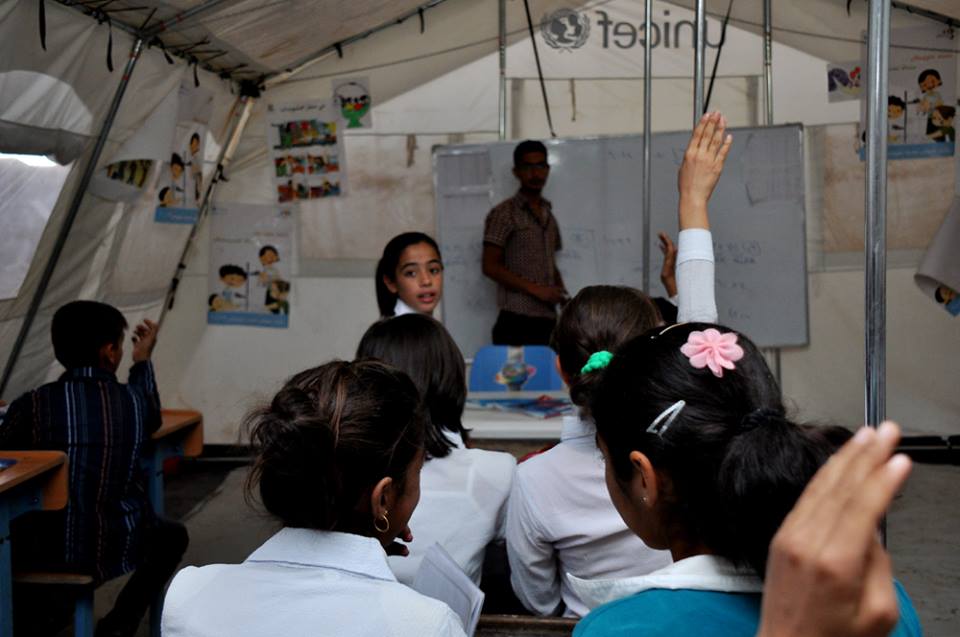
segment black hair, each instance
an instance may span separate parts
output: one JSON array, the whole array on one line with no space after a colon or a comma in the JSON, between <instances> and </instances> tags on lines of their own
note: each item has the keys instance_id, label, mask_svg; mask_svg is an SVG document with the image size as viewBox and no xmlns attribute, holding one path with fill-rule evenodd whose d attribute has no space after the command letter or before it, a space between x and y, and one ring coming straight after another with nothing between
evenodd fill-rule
<instances>
[{"instance_id":1,"label":"black hair","mask_svg":"<svg viewBox=\"0 0 960 637\"><path fill-rule=\"evenodd\" d=\"M386 317L392 317L398 296L389 290L383 280L385 276L391 280L396 280L396 272L402 253L407 247L421 243L429 244L436 252L438 257L442 260L439 247L435 240L427 234L420 232L407 232L396 236L388 242L377 265L375 277L375 283L377 302L381 316Z\"/></svg>"},{"instance_id":2,"label":"black hair","mask_svg":"<svg viewBox=\"0 0 960 637\"><path fill-rule=\"evenodd\" d=\"M279 258L279 252L275 246L271 245L266 245L261 247L258 253L258 257L263 257L266 252L271 251Z\"/></svg>"},{"instance_id":3,"label":"black hair","mask_svg":"<svg viewBox=\"0 0 960 637\"><path fill-rule=\"evenodd\" d=\"M240 275L247 279L247 274L245 270L239 266L231 264L225 264L219 268L219 277L222 278L228 275Z\"/></svg>"},{"instance_id":4,"label":"black hair","mask_svg":"<svg viewBox=\"0 0 960 637\"><path fill-rule=\"evenodd\" d=\"M178 153L173 153L170 161L171 167L174 165L179 165L182 169L184 166L184 161Z\"/></svg>"},{"instance_id":5,"label":"black hair","mask_svg":"<svg viewBox=\"0 0 960 637\"><path fill-rule=\"evenodd\" d=\"M949 119L955 117L956 113L956 107L951 106L947 105L938 105L934 110L940 113L941 117L945 119Z\"/></svg>"},{"instance_id":6,"label":"black hair","mask_svg":"<svg viewBox=\"0 0 960 637\"><path fill-rule=\"evenodd\" d=\"M548 155L546 147L542 142L535 140L525 140L516 146L513 152L513 157L514 167L518 167L521 165L523 156L530 153L541 153L545 155L545 158Z\"/></svg>"},{"instance_id":7,"label":"black hair","mask_svg":"<svg viewBox=\"0 0 960 637\"><path fill-rule=\"evenodd\" d=\"M278 292L283 293L290 291L290 282L282 279L273 279L272 284L276 285Z\"/></svg>"},{"instance_id":8,"label":"black hair","mask_svg":"<svg viewBox=\"0 0 960 637\"><path fill-rule=\"evenodd\" d=\"M550 338L550 346L558 355L561 368L570 384L570 393L572 401L581 408L583 417L593 389L600 375L595 373L581 374L581 370L592 354L602 350L613 352L626 342L661 324L661 317L656 306L647 295L640 291L626 286L596 285L583 288L564 307Z\"/></svg>"},{"instance_id":9,"label":"black hair","mask_svg":"<svg viewBox=\"0 0 960 637\"><path fill-rule=\"evenodd\" d=\"M249 414L245 422L255 459L245 487L249 499L257 489L263 506L287 527L356 532L359 528L373 532L373 521L364 512L364 498L383 477L391 477L399 490L404 490L407 469L423 448L424 423L417 391L407 374L376 361L347 362L335 361L302 372L289 379L269 403Z\"/></svg>"},{"instance_id":10,"label":"black hair","mask_svg":"<svg viewBox=\"0 0 960 637\"><path fill-rule=\"evenodd\" d=\"M467 392L464 360L462 354L447 330L436 319L420 314L408 314L379 321L371 326L363 336L357 350L357 358L377 359L394 366L410 375L424 402L427 419L425 446L428 456L432 458L446 457L455 446L444 434L445 431L463 436L465 432L462 421Z\"/></svg>"},{"instance_id":11,"label":"black hair","mask_svg":"<svg viewBox=\"0 0 960 637\"><path fill-rule=\"evenodd\" d=\"M905 103L903 99L899 97L891 94L888 98L888 106L897 106L901 108L905 108Z\"/></svg>"},{"instance_id":12,"label":"black hair","mask_svg":"<svg viewBox=\"0 0 960 637\"><path fill-rule=\"evenodd\" d=\"M162 203L165 198L166 194L169 192L170 188L168 187L163 187L159 192L158 200Z\"/></svg>"},{"instance_id":13,"label":"black hair","mask_svg":"<svg viewBox=\"0 0 960 637\"><path fill-rule=\"evenodd\" d=\"M936 69L926 69L920 73L918 79L918 83L922 83L927 77L931 76L935 77L938 81L942 81L941 77L939 73Z\"/></svg>"},{"instance_id":14,"label":"black hair","mask_svg":"<svg viewBox=\"0 0 960 637\"><path fill-rule=\"evenodd\" d=\"M213 302L217 297L219 295L215 294L211 294L208 298L208 307L212 306Z\"/></svg>"},{"instance_id":15,"label":"black hair","mask_svg":"<svg viewBox=\"0 0 960 637\"><path fill-rule=\"evenodd\" d=\"M97 367L100 363L100 350L104 345L121 343L128 324L122 313L113 306L99 302L82 300L68 303L58 309L53 316L51 328L51 336L56 359L67 369L82 367Z\"/></svg>"},{"instance_id":16,"label":"black hair","mask_svg":"<svg viewBox=\"0 0 960 637\"><path fill-rule=\"evenodd\" d=\"M194 132L191 136L189 141L192 143L195 140L200 143L200 137L198 133Z\"/></svg>"},{"instance_id":17,"label":"black hair","mask_svg":"<svg viewBox=\"0 0 960 637\"><path fill-rule=\"evenodd\" d=\"M809 480L836 448L840 433L793 423L786 415L779 388L758 348L747 338L737 333L737 342L745 353L732 370L723 370L722 377L715 376L708 368L696 369L681 349L692 332L713 328L723 333L733 332L729 328L693 322L654 330L631 341L618 351L603 374L590 406L600 440L605 444L616 480L622 487L632 478L633 468L629 455L634 449L646 455L658 475L658 509L667 535L707 549L764 575L769 543ZM646 432L649 425L680 399L687 403L662 435Z\"/></svg>"}]
</instances>

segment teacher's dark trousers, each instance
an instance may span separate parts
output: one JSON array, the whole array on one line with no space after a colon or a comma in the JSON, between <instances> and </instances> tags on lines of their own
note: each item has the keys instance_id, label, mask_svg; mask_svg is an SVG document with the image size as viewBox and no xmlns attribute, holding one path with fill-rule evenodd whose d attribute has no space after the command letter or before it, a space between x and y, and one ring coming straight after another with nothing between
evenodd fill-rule
<instances>
[{"instance_id":1,"label":"teacher's dark trousers","mask_svg":"<svg viewBox=\"0 0 960 637\"><path fill-rule=\"evenodd\" d=\"M526 345L549 345L551 334L556 324L556 320L551 318L531 317L507 311L501 310L492 331L493 345L521 346Z\"/></svg>"}]
</instances>

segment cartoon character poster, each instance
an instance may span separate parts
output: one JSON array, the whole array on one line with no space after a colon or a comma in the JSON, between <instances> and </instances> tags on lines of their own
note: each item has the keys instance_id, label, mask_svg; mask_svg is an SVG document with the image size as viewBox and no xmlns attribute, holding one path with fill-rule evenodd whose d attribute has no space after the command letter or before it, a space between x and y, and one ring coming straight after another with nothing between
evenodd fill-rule
<instances>
[{"instance_id":1,"label":"cartoon character poster","mask_svg":"<svg viewBox=\"0 0 960 637\"><path fill-rule=\"evenodd\" d=\"M216 325L238 325L279 328L288 328L292 284L293 244L293 216L290 208L239 204L217 204L211 211L210 267L206 305L208 323Z\"/></svg>"},{"instance_id":2,"label":"cartoon character poster","mask_svg":"<svg viewBox=\"0 0 960 637\"><path fill-rule=\"evenodd\" d=\"M333 86L333 94L334 106L339 109L341 120L346 129L364 129L372 127L372 103L369 88L369 80L365 78L348 78L334 81Z\"/></svg>"},{"instance_id":3,"label":"cartoon character poster","mask_svg":"<svg viewBox=\"0 0 960 637\"><path fill-rule=\"evenodd\" d=\"M202 205L205 187L204 178L205 163L204 158L206 132L212 106L212 93L202 87L196 87L190 82L184 82L179 89L178 122L171 137L172 143L171 151L161 167L155 191L156 206L155 219L156 223L192 224L196 222Z\"/></svg>"},{"instance_id":4,"label":"cartoon character poster","mask_svg":"<svg viewBox=\"0 0 960 637\"><path fill-rule=\"evenodd\" d=\"M957 33L954 27L933 23L927 26L906 28L891 31L887 104L887 122L888 158L903 159L933 157L952 157L955 151L957 102L956 82L957 72ZM861 104L861 130L865 131L865 102ZM861 132L861 142L865 142L865 133ZM861 147L861 159L866 156Z\"/></svg>"},{"instance_id":5,"label":"cartoon character poster","mask_svg":"<svg viewBox=\"0 0 960 637\"><path fill-rule=\"evenodd\" d=\"M342 142L340 136L340 119L331 102L312 102L291 104L267 104L267 136L273 168L274 185L277 203L286 203L300 200L319 199L343 194L345 189L345 171Z\"/></svg>"},{"instance_id":6,"label":"cartoon character poster","mask_svg":"<svg viewBox=\"0 0 960 637\"><path fill-rule=\"evenodd\" d=\"M863 65L859 60L850 62L827 63L827 72L828 101L832 103L836 102L856 100L860 99L862 93L863 71Z\"/></svg>"}]
</instances>

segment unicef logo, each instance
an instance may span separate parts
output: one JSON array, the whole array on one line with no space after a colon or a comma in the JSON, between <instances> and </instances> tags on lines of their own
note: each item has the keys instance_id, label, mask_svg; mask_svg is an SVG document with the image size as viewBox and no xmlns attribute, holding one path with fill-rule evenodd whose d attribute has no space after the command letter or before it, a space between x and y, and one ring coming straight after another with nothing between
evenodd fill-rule
<instances>
[{"instance_id":1,"label":"unicef logo","mask_svg":"<svg viewBox=\"0 0 960 637\"><path fill-rule=\"evenodd\" d=\"M590 22L587 16L568 8L562 8L545 16L541 22L540 29L545 42L554 49L575 49L580 47L586 42L590 27Z\"/></svg>"}]
</instances>

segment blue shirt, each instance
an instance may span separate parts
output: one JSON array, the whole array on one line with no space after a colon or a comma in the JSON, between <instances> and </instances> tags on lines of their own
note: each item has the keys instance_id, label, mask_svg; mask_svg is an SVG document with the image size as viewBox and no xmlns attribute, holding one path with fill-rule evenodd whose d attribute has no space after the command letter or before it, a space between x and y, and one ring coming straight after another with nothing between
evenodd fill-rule
<instances>
[{"instance_id":1,"label":"blue shirt","mask_svg":"<svg viewBox=\"0 0 960 637\"><path fill-rule=\"evenodd\" d=\"M574 631L574 637L617 637L621 636L664 637L754 637L758 629L761 605L761 595L757 593L736 593L682 589L675 590L651 589L597 607L579 622ZM898 581L894 583L900 609L900 620L889 637L923 637L920 623L911 601Z\"/></svg>"}]
</instances>

